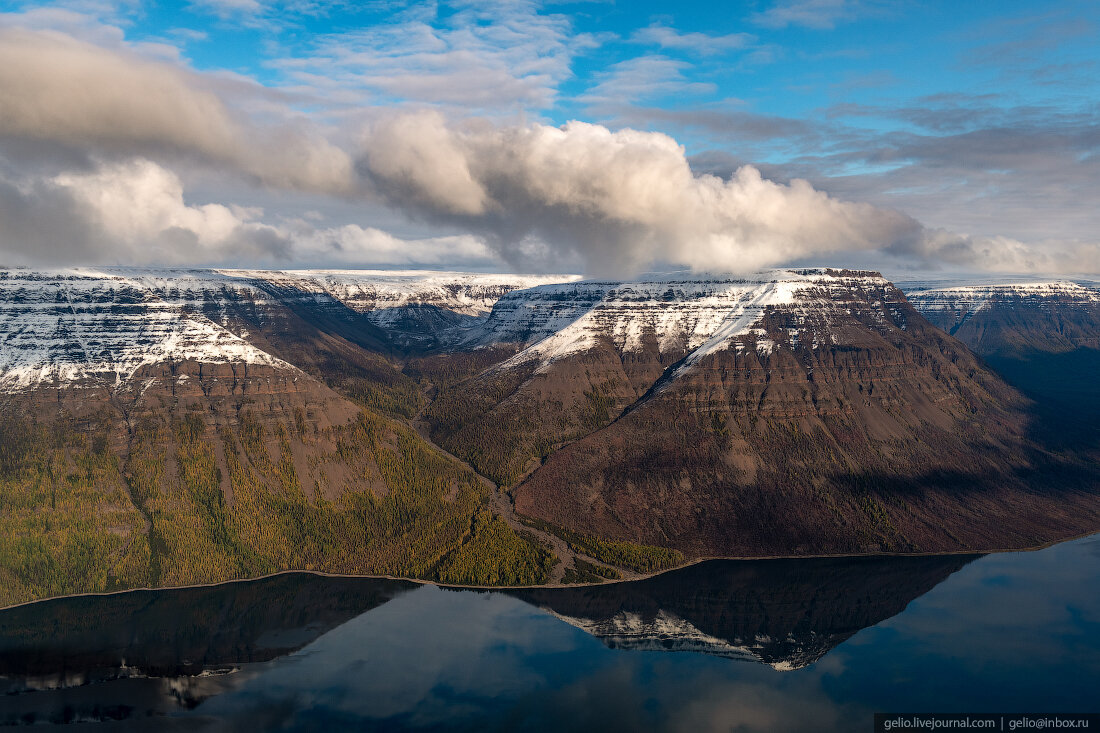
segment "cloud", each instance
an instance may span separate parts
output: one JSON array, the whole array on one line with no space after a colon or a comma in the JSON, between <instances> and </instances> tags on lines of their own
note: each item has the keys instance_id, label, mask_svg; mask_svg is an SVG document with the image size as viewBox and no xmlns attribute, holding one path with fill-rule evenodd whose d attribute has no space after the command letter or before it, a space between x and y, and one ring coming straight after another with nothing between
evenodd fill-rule
<instances>
[{"instance_id":1,"label":"cloud","mask_svg":"<svg viewBox=\"0 0 1100 733\"><path fill-rule=\"evenodd\" d=\"M250 120L241 109L248 103L238 98L231 107L220 93L261 97L261 88L239 79L197 74L175 63L149 57L123 45L108 49L59 32L10 27L0 29L0 142L43 141L101 154L189 156L234 168L266 185L346 193L352 183L351 164L346 154L302 120L290 119L267 123Z\"/></svg>"},{"instance_id":2,"label":"cloud","mask_svg":"<svg viewBox=\"0 0 1100 733\"><path fill-rule=\"evenodd\" d=\"M426 112L395 117L366 137L360 170L377 193L414 216L476 232L506 262L519 269L559 269L561 260L580 262L588 275L623 277L662 264L687 266L694 270L742 273L833 254L877 251L927 265L947 264L989 271L1055 273L1094 271L1100 262L1100 244L1073 240L1025 242L1002 236L965 234L927 226L896 209L838 199L795 177L783 183L765 178L755 166L741 165L724 177L693 172L682 147L668 135L575 122L559 127L536 124L509 127L482 122L453 125L438 113Z\"/></svg>"},{"instance_id":3,"label":"cloud","mask_svg":"<svg viewBox=\"0 0 1100 733\"><path fill-rule=\"evenodd\" d=\"M889 253L932 265L956 265L965 269L1018 274L1038 274L1061 275L1067 273L1100 273L1100 242L1082 242L1050 241L1031 244L1001 236L983 237L957 234L940 229L924 230L919 238L903 240L885 249Z\"/></svg>"},{"instance_id":4,"label":"cloud","mask_svg":"<svg viewBox=\"0 0 1100 733\"><path fill-rule=\"evenodd\" d=\"M262 12L264 6L257 0L194 0L191 4L192 8L212 13L220 18L224 19L240 15L253 15Z\"/></svg>"},{"instance_id":5,"label":"cloud","mask_svg":"<svg viewBox=\"0 0 1100 733\"><path fill-rule=\"evenodd\" d=\"M415 214L441 222L462 225L484 236L506 262L525 269L550 267L553 258L578 258L590 274L624 277L661 262L688 266L696 270L746 272L816 253L877 248L921 236L921 225L899 212L833 199L798 179L785 186L765 179L751 165L741 168L728 180L692 173L681 146L664 134L622 130L615 132L598 125L572 122L560 128L534 124L524 126L450 125L438 113L420 113L391 120L379 135L368 135L361 170L380 194ZM436 169L434 178L423 169L427 161L446 158L448 178ZM533 240L546 244L548 249L531 248ZM384 154L385 165L375 163Z\"/></svg>"},{"instance_id":6,"label":"cloud","mask_svg":"<svg viewBox=\"0 0 1100 733\"><path fill-rule=\"evenodd\" d=\"M511 110L551 105L575 54L596 40L575 36L567 19L541 15L532 3L453 3L445 13L426 5L411 6L398 21L322 38L279 68L316 85L307 90L270 87L228 72L196 72L168 45L126 42L123 32L67 9L0 15L0 251L54 261L219 262L275 261L404 264L413 262L562 270L565 262L594 274L623 275L661 262L734 272L836 253L881 249L898 257L1003 270L1096 271L1091 202L1100 190L1100 143L1095 106L1017 105L995 95L936 95L889 107L834 106L825 120L800 120L758 114L735 100L698 109L661 109L658 98L713 92L684 60L649 54L607 67L578 101L616 126L661 126L713 141L728 152L696 155L694 171L677 140L662 134L573 122L561 127L516 122ZM344 207L331 225L270 214L268 202L299 194L306 210ZM194 204L178 175L199 172L226 182L213 203ZM411 218L412 238L393 238L377 220L379 201ZM701 39L654 25L640 35L675 51ZM771 9L834 9L838 4L789 3ZM252 207L233 207L240 190ZM734 36L705 37L731 47Z\"/></svg>"},{"instance_id":7,"label":"cloud","mask_svg":"<svg viewBox=\"0 0 1100 733\"><path fill-rule=\"evenodd\" d=\"M469 235L406 240L373 228L351 225L324 227L303 219L265 223L263 209L210 203L196 206L185 201L183 183L172 171L144 158L120 162L103 162L87 170L15 181L0 178L0 254L8 264L84 264L231 265L259 263L282 266L291 263L377 265L463 265L481 268L500 264L485 243Z\"/></svg>"},{"instance_id":8,"label":"cloud","mask_svg":"<svg viewBox=\"0 0 1100 733\"><path fill-rule=\"evenodd\" d=\"M763 27L775 29L782 29L791 26L800 26L813 29L831 29L842 23L853 21L865 15L883 11L880 3L857 0L779 0L776 4L764 11L752 14L749 21Z\"/></svg>"},{"instance_id":9,"label":"cloud","mask_svg":"<svg viewBox=\"0 0 1100 733\"><path fill-rule=\"evenodd\" d=\"M321 90L333 90L344 96L357 95L360 103L387 104L412 103L456 108L488 114L512 114L525 109L546 109L555 103L559 84L573 75L570 66L575 54L598 43L591 35L573 33L570 21L565 16L540 14L538 3L522 1L506 2L448 2L454 13L443 13L433 4L424 4L399 15L397 22L381 22L346 32L323 35L298 54L271 63L297 82Z\"/></svg>"},{"instance_id":10,"label":"cloud","mask_svg":"<svg viewBox=\"0 0 1100 733\"><path fill-rule=\"evenodd\" d=\"M632 102L644 99L653 99L674 94L702 94L716 91L712 83L691 82L683 73L690 66L685 62L660 55L647 55L630 59L611 65L607 70L596 75L597 82L578 99L596 110L612 108L619 109Z\"/></svg>"},{"instance_id":11,"label":"cloud","mask_svg":"<svg viewBox=\"0 0 1100 733\"><path fill-rule=\"evenodd\" d=\"M689 52L702 55L716 54L749 47L756 41L756 37L747 33L734 33L722 35L711 35L699 32L680 32L670 26L652 25L634 32L632 39L637 42L656 45L662 48Z\"/></svg>"}]
</instances>

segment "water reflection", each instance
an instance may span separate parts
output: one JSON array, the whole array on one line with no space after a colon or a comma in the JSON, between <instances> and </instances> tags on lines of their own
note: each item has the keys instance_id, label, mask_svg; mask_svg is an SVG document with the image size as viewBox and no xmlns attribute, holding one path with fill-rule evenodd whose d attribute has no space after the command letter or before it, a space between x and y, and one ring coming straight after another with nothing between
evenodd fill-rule
<instances>
[{"instance_id":1,"label":"water reflection","mask_svg":"<svg viewBox=\"0 0 1100 733\"><path fill-rule=\"evenodd\" d=\"M1097 706L1094 693L1100 677L1099 541L1085 539L1036 552L988 556L707 563L638 583L574 589L497 592L454 591L399 582L288 576L218 588L65 600L0 613L0 723L116 720L125 729L249 730L284 729L519 729L840 731L869 729L872 712L887 710L955 710L1084 711ZM753 659L767 664L734 664L730 659Z\"/></svg>"},{"instance_id":2,"label":"water reflection","mask_svg":"<svg viewBox=\"0 0 1100 733\"><path fill-rule=\"evenodd\" d=\"M977 557L957 555L930 557L829 558L746 562L712 561L643 581L600 587L553 590L537 589L513 594L602 639L611 648L700 652L763 662L785 671L809 665L858 631L899 613L907 604Z\"/></svg>"}]
</instances>

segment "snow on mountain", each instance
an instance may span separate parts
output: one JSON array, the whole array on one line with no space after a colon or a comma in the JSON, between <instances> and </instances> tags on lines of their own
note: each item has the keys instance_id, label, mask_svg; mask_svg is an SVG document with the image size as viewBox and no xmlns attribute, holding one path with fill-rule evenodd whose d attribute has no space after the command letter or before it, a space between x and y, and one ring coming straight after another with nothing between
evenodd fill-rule
<instances>
[{"instance_id":1,"label":"snow on mountain","mask_svg":"<svg viewBox=\"0 0 1100 733\"><path fill-rule=\"evenodd\" d=\"M776 344L755 330L768 308L780 307L804 318L822 315L851 295L854 289L878 291L885 299L892 286L877 273L810 269L772 271L743 278L717 277L672 278L638 282L585 281L537 287L510 293L499 300L488 318L468 336L465 344L524 343L525 349L503 364L502 368L537 360L541 371L557 360L592 348L602 339L608 339L620 353L641 350L645 338L655 338L662 353L683 349L688 353L683 368L712 352L741 346L740 337L755 335L756 349L767 354ZM788 335L793 344L805 339L797 326ZM815 332L809 340L812 347L824 345Z\"/></svg>"},{"instance_id":2,"label":"snow on mountain","mask_svg":"<svg viewBox=\"0 0 1100 733\"><path fill-rule=\"evenodd\" d=\"M1100 290L1067 281L988 284L940 288L918 289L907 291L907 298L916 309L924 314L947 311L955 312L957 321L961 322L997 303L1025 303L1041 306L1045 301L1049 303L1057 302L1065 304L1089 304L1100 303Z\"/></svg>"},{"instance_id":3,"label":"snow on mountain","mask_svg":"<svg viewBox=\"0 0 1100 733\"><path fill-rule=\"evenodd\" d=\"M382 326L394 320L400 309L419 306L433 306L466 316L480 316L488 313L499 298L511 291L552 283L570 282L581 279L579 275L523 275L422 271L347 270L333 271L222 271L237 277L256 279L306 292L324 293L356 311L369 314L371 320Z\"/></svg>"},{"instance_id":4,"label":"snow on mountain","mask_svg":"<svg viewBox=\"0 0 1100 733\"><path fill-rule=\"evenodd\" d=\"M131 377L141 366L171 361L260 364L290 369L290 365L258 349L191 307L195 304L193 293L198 282L193 275L165 277L142 272L127 276L92 271L64 270L51 273L12 271L0 273L0 392L15 392L44 384L106 380L117 384Z\"/></svg>"},{"instance_id":5,"label":"snow on mountain","mask_svg":"<svg viewBox=\"0 0 1100 733\"><path fill-rule=\"evenodd\" d=\"M571 279L577 276L532 276L404 271L284 271L103 268L72 268L46 271L0 270L0 391L21 391L46 383L64 383L88 380L122 382L144 365L189 360L206 363L247 363L291 367L248 342L248 335L226 315L230 305L244 303L259 309L293 301L297 306L336 310L340 316L361 313L383 329L428 331L440 320L445 328L486 313L500 296L517 288ZM429 305L434 321L414 314Z\"/></svg>"}]
</instances>

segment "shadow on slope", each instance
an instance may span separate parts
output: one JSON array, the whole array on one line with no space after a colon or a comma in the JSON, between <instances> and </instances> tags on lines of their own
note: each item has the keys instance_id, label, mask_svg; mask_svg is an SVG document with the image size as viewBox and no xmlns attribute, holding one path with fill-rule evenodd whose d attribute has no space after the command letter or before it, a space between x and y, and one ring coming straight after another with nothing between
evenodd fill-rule
<instances>
[{"instance_id":1,"label":"shadow on slope","mask_svg":"<svg viewBox=\"0 0 1100 733\"><path fill-rule=\"evenodd\" d=\"M1100 349L1079 348L1072 351L1059 353L1031 350L1005 355L992 355L985 357L986 362L1009 383L1034 401L1032 435L1035 440L1054 449L1100 449Z\"/></svg>"}]
</instances>

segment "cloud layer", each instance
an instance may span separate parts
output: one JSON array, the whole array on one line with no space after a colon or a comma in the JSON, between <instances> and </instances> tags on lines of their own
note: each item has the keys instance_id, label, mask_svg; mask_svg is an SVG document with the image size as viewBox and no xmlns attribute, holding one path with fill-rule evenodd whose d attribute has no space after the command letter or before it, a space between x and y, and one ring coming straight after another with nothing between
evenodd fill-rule
<instances>
[{"instance_id":1,"label":"cloud layer","mask_svg":"<svg viewBox=\"0 0 1100 733\"><path fill-rule=\"evenodd\" d=\"M1086 207L1035 226L1030 243L982 230L972 235L924 225L878 189L906 191L910 201L926 201L957 213L960 190L984 181L1022 205L1031 192L1057 197L1048 181L1076 170L1082 191L1093 190L1097 144L1095 113L1055 117L1036 107L1014 121L992 102L946 98L886 109L840 104L827 111L836 117L890 118L918 130L877 138L832 124L751 113L734 100L722 107L684 109L655 106L660 96L713 94L716 85L692 77L693 59L762 47L754 35L685 33L661 24L639 29L624 43L661 48L661 52L606 64L574 98L589 112L616 120L606 125L573 121L559 127L506 112L551 107L570 75L573 56L598 42L530 2L497 5L462 1L446 17L411 6L396 23L314 38L305 54L270 61L288 83L266 85L232 72L197 72L169 45L127 43L119 27L90 24L69 10L0 16L0 256L11 262L187 264L414 264L547 270L580 269L590 275L627 276L659 265L732 272L875 251L902 261L1008 272L1091 273L1100 268L1100 243L1075 236L1094 214ZM747 165L727 152L689 159L680 141L643 128L656 124L723 137L727 148L750 150L777 140L806 147L834 141L827 155L793 157L785 166ZM344 220L336 221L197 196L191 183L201 176L223 178L244 191L321 199L341 208ZM880 10L876 3L782 2L754 18L760 28L795 26L823 29ZM429 234L396 237L365 220L383 204ZM955 227L997 220L988 198L957 216ZM222 3L236 15L262 16L256 3ZM889 167L885 173L846 175L848 168ZM1045 135L1043 125L1056 125L1064 135ZM1010 167L1034 175L1009 178Z\"/></svg>"}]
</instances>

